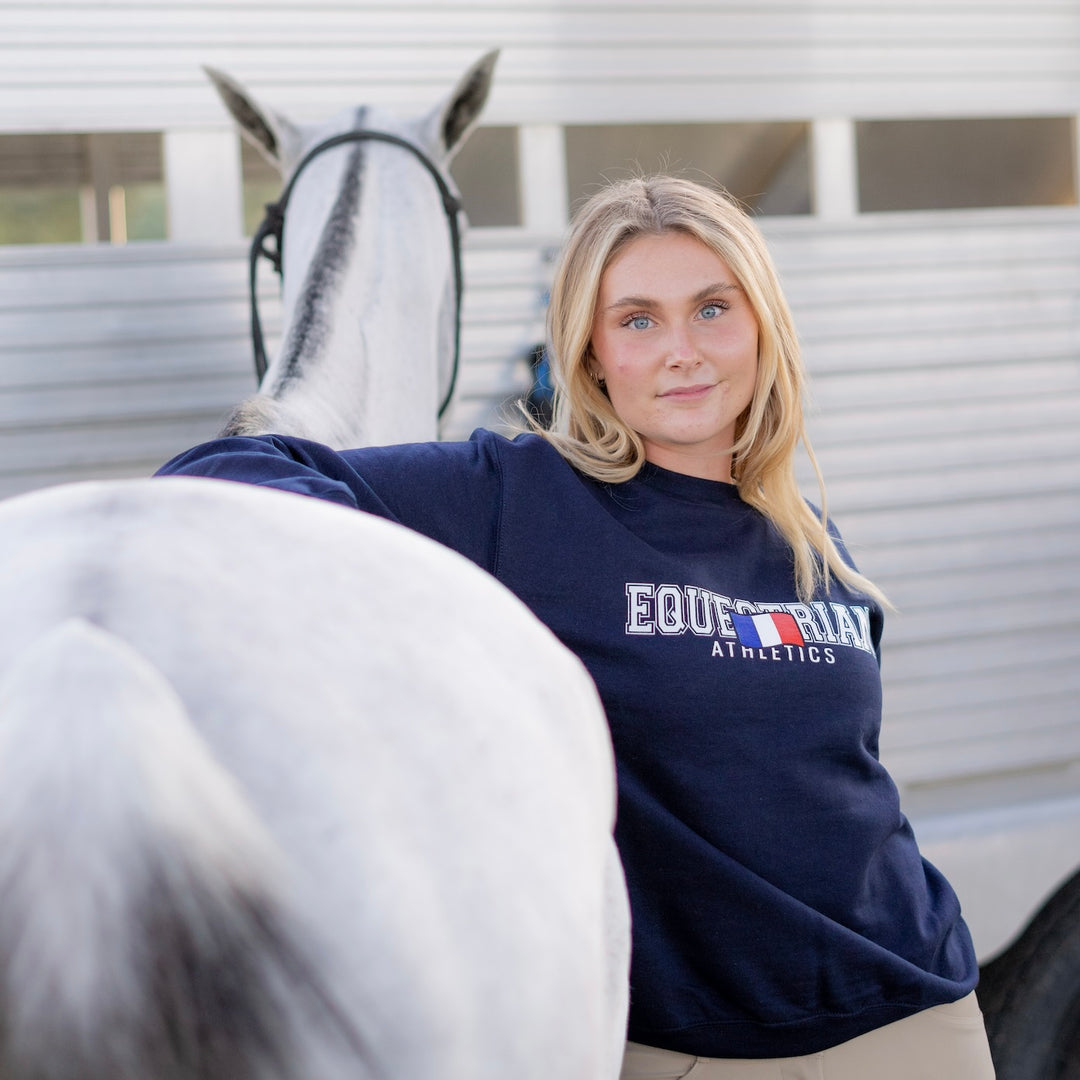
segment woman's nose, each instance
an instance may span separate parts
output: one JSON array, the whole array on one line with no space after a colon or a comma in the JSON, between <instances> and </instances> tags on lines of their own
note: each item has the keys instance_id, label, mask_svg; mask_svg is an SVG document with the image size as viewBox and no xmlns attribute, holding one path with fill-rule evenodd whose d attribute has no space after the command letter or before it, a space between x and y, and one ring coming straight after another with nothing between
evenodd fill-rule
<instances>
[{"instance_id":1,"label":"woman's nose","mask_svg":"<svg viewBox=\"0 0 1080 1080\"><path fill-rule=\"evenodd\" d=\"M688 328L673 328L667 343L666 360L667 366L675 367L695 364L700 361L700 353L692 334Z\"/></svg>"}]
</instances>

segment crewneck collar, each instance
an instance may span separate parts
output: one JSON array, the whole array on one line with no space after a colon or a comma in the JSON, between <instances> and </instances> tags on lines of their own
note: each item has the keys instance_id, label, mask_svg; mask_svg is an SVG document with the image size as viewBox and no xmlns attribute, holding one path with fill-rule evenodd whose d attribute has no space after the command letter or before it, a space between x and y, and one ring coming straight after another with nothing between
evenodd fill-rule
<instances>
[{"instance_id":1,"label":"crewneck collar","mask_svg":"<svg viewBox=\"0 0 1080 1080\"><path fill-rule=\"evenodd\" d=\"M650 488L692 500L712 502L740 499L737 486L732 483L712 480L689 475L669 470L649 462L645 462L636 478Z\"/></svg>"}]
</instances>

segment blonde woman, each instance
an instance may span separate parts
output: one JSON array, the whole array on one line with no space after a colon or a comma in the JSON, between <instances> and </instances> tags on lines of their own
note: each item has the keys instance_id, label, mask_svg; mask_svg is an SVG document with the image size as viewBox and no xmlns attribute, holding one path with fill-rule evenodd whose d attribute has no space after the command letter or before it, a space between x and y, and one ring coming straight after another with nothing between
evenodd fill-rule
<instances>
[{"instance_id":1,"label":"blonde woman","mask_svg":"<svg viewBox=\"0 0 1080 1080\"><path fill-rule=\"evenodd\" d=\"M627 876L634 924L629 1039L622 1077L764 1080L985 1080L994 1074L974 990L978 966L954 893L920 854L877 753L881 700L878 656L884 598L850 563L838 536L796 490L792 460L803 437L803 378L793 324L764 241L748 216L722 192L678 178L653 177L608 186L583 206L570 233L552 290L548 342L557 395L552 429L507 439L481 430L468 442L344 451L279 436L226 439L197 448L165 466L164 473L227 477L333 499L397 520L469 556L519 595L588 666L606 707L617 758L620 800L616 835Z\"/></svg>"}]
</instances>

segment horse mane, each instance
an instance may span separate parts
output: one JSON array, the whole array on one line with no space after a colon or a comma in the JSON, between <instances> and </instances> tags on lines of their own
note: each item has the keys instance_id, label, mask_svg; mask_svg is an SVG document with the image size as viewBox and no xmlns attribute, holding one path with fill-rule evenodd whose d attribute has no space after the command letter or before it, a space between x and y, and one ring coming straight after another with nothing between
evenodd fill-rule
<instances>
[{"instance_id":1,"label":"horse mane","mask_svg":"<svg viewBox=\"0 0 1080 1080\"><path fill-rule=\"evenodd\" d=\"M220 437L239 436L254 436L278 430L279 424L279 411L278 402L267 394L256 394L236 406L231 412L220 432Z\"/></svg>"}]
</instances>

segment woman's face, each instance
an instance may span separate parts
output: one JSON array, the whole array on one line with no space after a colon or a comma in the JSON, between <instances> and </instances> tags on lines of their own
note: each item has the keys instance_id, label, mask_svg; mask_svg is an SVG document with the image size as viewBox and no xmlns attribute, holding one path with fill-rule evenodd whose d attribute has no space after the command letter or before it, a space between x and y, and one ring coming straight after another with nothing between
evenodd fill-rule
<instances>
[{"instance_id":1,"label":"woman's face","mask_svg":"<svg viewBox=\"0 0 1080 1080\"><path fill-rule=\"evenodd\" d=\"M638 237L622 248L603 273L591 335L593 373L603 378L612 406L622 421L638 433L644 441L646 459L663 468L709 479L731 481L731 452L737 420L753 399L757 369L758 326L748 301L726 262L694 237L679 231Z\"/></svg>"}]
</instances>

